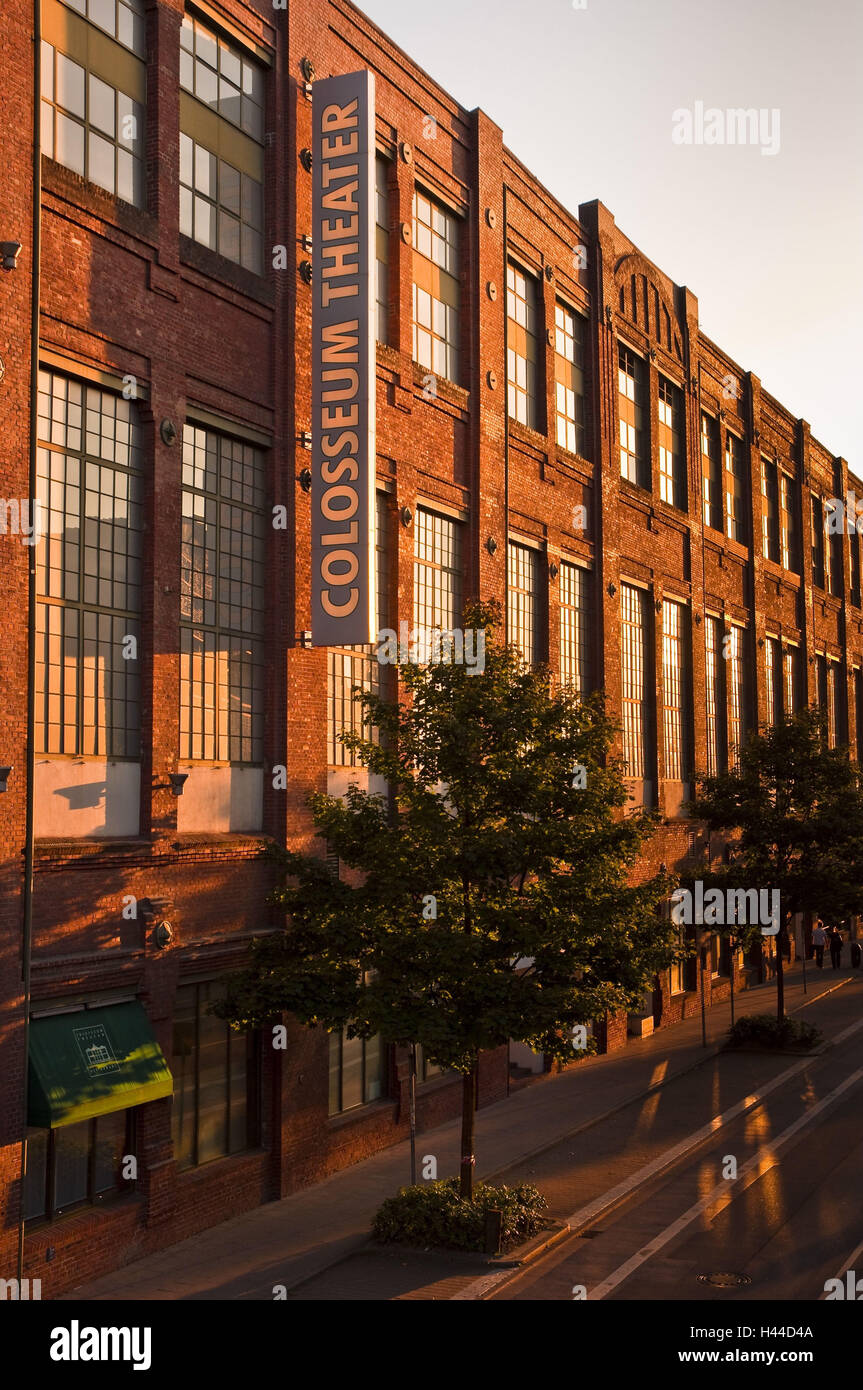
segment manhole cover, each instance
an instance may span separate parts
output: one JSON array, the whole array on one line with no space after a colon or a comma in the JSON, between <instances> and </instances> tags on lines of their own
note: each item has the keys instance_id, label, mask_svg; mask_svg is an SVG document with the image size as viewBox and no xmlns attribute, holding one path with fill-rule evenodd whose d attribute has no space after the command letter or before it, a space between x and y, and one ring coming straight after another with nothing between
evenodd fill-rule
<instances>
[{"instance_id":1,"label":"manhole cover","mask_svg":"<svg viewBox=\"0 0 863 1390\"><path fill-rule=\"evenodd\" d=\"M698 1275L698 1282L722 1288L737 1287L751 1284L751 1277L745 1274L728 1272L716 1272Z\"/></svg>"}]
</instances>

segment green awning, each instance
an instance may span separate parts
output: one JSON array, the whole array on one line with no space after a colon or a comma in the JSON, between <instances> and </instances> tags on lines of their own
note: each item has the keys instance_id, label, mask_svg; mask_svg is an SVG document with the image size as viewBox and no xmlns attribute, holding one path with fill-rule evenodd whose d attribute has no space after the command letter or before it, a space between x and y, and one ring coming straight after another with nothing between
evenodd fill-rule
<instances>
[{"instance_id":1,"label":"green awning","mask_svg":"<svg viewBox=\"0 0 863 1390\"><path fill-rule=\"evenodd\" d=\"M129 1002L31 1020L30 1027L29 1088L28 1123L34 1127L56 1128L172 1095L173 1079L141 1003Z\"/></svg>"}]
</instances>

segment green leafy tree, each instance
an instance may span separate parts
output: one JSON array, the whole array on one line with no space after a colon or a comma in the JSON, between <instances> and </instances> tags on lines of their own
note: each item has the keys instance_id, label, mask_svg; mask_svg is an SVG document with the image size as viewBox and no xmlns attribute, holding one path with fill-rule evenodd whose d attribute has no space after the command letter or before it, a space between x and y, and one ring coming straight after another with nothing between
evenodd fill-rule
<instances>
[{"instance_id":1,"label":"green leafy tree","mask_svg":"<svg viewBox=\"0 0 863 1390\"><path fill-rule=\"evenodd\" d=\"M636 1007L649 980L675 958L676 931L659 909L671 886L665 876L634 882L633 867L655 818L640 811L623 815L627 795L621 767L608 757L614 731L597 698L583 704L568 690L552 690L547 670L526 670L516 649L496 640L500 608L475 605L464 613L467 628L486 633L483 671L445 660L401 668L407 698L399 703L363 694L366 718L380 739L344 736L366 766L389 783L390 800L352 786L342 800L319 794L310 799L317 831L352 874L353 882L331 881L320 858L283 853L286 882L274 896L286 914L286 930L255 940L248 967L231 981L219 1012L237 1027L261 1026L286 1010L303 1022L399 1044L421 1043L430 1060L463 1075L461 1192L471 1198L478 1053L517 1039L564 1061L583 1054L578 1027L607 1011Z\"/></svg>"},{"instance_id":2,"label":"green leafy tree","mask_svg":"<svg viewBox=\"0 0 863 1390\"><path fill-rule=\"evenodd\" d=\"M779 890L780 928L777 943L777 1016L784 1019L783 947L788 941L791 920L797 912L812 912L835 924L863 910L863 784L858 766L849 760L847 748L828 748L824 711L811 707L751 735L741 748L737 767L699 782L698 794L690 806L690 814L715 831L738 832L731 864L710 875L710 884L750 890Z\"/></svg>"}]
</instances>

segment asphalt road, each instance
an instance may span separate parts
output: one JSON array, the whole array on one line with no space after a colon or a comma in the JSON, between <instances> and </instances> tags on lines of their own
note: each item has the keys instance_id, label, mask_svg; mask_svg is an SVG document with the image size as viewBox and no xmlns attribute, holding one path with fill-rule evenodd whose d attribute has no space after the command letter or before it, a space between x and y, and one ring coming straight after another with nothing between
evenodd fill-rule
<instances>
[{"instance_id":1,"label":"asphalt road","mask_svg":"<svg viewBox=\"0 0 863 1390\"><path fill-rule=\"evenodd\" d=\"M812 1005L801 1015L822 1027L833 1044L819 1055L796 1060L787 1055L727 1054L665 1087L657 1096L609 1121L579 1150L565 1140L507 1176L507 1181L531 1180L550 1196L553 1213L580 1226L595 1211L587 1226L535 1264L483 1294L492 1300L703 1300L742 1301L774 1299L805 1301L823 1299L825 1280L844 1275L853 1256L863 1278L863 983L855 983ZM602 1209L617 1189L614 1209Z\"/></svg>"}]
</instances>

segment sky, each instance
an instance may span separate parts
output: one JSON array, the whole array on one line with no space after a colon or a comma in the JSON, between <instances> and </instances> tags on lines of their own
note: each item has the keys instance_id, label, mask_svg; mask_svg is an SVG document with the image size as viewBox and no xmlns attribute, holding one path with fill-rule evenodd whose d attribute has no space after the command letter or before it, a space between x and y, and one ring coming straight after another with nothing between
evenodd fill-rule
<instances>
[{"instance_id":1,"label":"sky","mask_svg":"<svg viewBox=\"0 0 863 1390\"><path fill-rule=\"evenodd\" d=\"M793 413L808 420L814 436L859 475L863 462L857 423L863 396L851 328L863 311L863 0L585 0L465 0L359 0L359 7L468 110L480 106L503 130L504 142L571 212L596 197L608 207L622 231L664 272L697 295L702 330ZM757 144L676 143L672 133L686 134L680 111L694 112L699 101L705 109L754 108L765 116Z\"/></svg>"}]
</instances>

